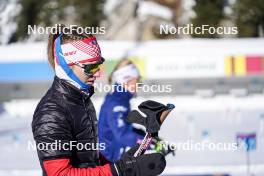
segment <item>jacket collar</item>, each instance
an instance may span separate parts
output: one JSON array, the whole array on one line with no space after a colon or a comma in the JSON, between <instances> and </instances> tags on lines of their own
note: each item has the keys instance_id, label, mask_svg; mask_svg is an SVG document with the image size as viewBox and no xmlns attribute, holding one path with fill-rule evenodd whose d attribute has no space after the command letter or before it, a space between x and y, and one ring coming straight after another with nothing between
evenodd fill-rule
<instances>
[{"instance_id":1,"label":"jacket collar","mask_svg":"<svg viewBox=\"0 0 264 176\"><path fill-rule=\"evenodd\" d=\"M82 91L77 88L69 83L65 80L58 78L60 77L55 76L54 79L53 84L52 86L59 92L66 95L70 96L74 98L86 98L84 99L91 97L94 93L94 88L93 86L89 86L90 88L86 91Z\"/></svg>"}]
</instances>

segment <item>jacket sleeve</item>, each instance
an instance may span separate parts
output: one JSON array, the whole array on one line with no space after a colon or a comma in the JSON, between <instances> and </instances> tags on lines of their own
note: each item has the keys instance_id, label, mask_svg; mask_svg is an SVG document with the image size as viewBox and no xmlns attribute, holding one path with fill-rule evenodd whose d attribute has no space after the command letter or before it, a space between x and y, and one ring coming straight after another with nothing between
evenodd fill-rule
<instances>
[{"instance_id":1,"label":"jacket sleeve","mask_svg":"<svg viewBox=\"0 0 264 176\"><path fill-rule=\"evenodd\" d=\"M39 158L42 160L53 158L67 157L71 157L71 151L67 149L68 145L73 139L71 130L71 126L68 122L65 110L55 105L51 104L52 105L45 106L37 109L34 114L32 125L32 129L34 138L36 142L37 150Z\"/></svg>"},{"instance_id":2,"label":"jacket sleeve","mask_svg":"<svg viewBox=\"0 0 264 176\"><path fill-rule=\"evenodd\" d=\"M128 112L126 111L117 111L113 110L116 108L113 108L112 111L113 112L108 114L110 115L106 118L111 129L116 139L121 139L123 140L119 140L123 145L127 146L131 146L131 147L135 145L137 141L143 139L143 136L138 134L133 131L133 129L132 125L127 122L126 120Z\"/></svg>"},{"instance_id":3,"label":"jacket sleeve","mask_svg":"<svg viewBox=\"0 0 264 176\"><path fill-rule=\"evenodd\" d=\"M52 106L47 108L41 108L41 110L35 111L32 126L33 135L36 142L38 155L40 159L43 171L45 172L47 176L102 176L100 175L108 176L112 176L110 165L100 166L93 168L74 168L70 163L71 151L69 145L73 138L71 130L71 126L66 117L65 111Z\"/></svg>"},{"instance_id":4,"label":"jacket sleeve","mask_svg":"<svg viewBox=\"0 0 264 176\"><path fill-rule=\"evenodd\" d=\"M99 158L101 166L102 165L111 164L111 162L105 158L105 156L101 153L99 153Z\"/></svg>"},{"instance_id":5,"label":"jacket sleeve","mask_svg":"<svg viewBox=\"0 0 264 176\"><path fill-rule=\"evenodd\" d=\"M53 160L48 160L44 161L44 168L46 172L47 176L112 176L111 168L109 164L102 166L98 166L94 168L73 168L70 164L70 160L68 159L57 159Z\"/></svg>"}]
</instances>

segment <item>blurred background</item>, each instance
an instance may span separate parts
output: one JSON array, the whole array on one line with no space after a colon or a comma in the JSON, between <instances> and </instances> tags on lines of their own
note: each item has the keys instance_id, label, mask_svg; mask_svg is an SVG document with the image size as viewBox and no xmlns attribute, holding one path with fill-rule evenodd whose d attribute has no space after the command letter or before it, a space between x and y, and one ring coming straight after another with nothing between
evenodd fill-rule
<instances>
[{"instance_id":1,"label":"blurred background","mask_svg":"<svg viewBox=\"0 0 264 176\"><path fill-rule=\"evenodd\" d=\"M137 107L140 102L150 99L166 103L174 103L177 107L162 127L160 135L163 139L173 142L183 142L190 140L197 142L207 141L215 143L238 143L243 146L234 151L215 151L203 150L177 151L175 157L169 156L167 162L167 167L163 175L207 176L216 175L244 176L249 175L264 176L264 39L264 2L259 0L122 0L0 0L0 129L0 176L37 176L41 174L36 151L27 149L29 141L33 142L31 127L32 114L39 100L45 93L51 84L54 74L47 61L46 48L48 35L27 35L28 25L49 26L60 23L68 25L73 24L84 26L105 27L105 33L97 35L103 56L107 59L102 71L102 76L97 82L106 84L107 77L115 65L117 61L125 57L133 60L139 68L143 78L143 83L147 85L172 85L172 91L163 93L139 92L138 97L132 100L133 107ZM205 24L216 27L237 27L238 31L236 35L221 35L205 33L200 35L174 34L160 34L160 25L168 25L173 27L186 26L188 23L198 27ZM104 92L96 92L92 99L98 113L105 94Z\"/></svg>"}]
</instances>

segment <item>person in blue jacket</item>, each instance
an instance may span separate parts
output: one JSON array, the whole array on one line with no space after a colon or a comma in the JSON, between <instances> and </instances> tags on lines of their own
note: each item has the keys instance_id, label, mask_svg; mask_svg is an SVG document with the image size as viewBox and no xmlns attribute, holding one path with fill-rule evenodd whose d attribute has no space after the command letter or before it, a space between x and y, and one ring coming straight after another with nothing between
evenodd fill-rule
<instances>
[{"instance_id":1,"label":"person in blue jacket","mask_svg":"<svg viewBox=\"0 0 264 176\"><path fill-rule=\"evenodd\" d=\"M140 77L139 72L137 68L130 60L124 59L117 64L109 78L109 82L113 85L114 91L107 94L101 108L99 115L99 142L105 144L105 150L102 150L101 152L107 160L113 162L119 159L124 152L141 140L142 140L145 134L142 130L135 129L133 126L126 121L127 116L130 111L130 101L132 97L136 95L136 86L139 81Z\"/></svg>"}]
</instances>

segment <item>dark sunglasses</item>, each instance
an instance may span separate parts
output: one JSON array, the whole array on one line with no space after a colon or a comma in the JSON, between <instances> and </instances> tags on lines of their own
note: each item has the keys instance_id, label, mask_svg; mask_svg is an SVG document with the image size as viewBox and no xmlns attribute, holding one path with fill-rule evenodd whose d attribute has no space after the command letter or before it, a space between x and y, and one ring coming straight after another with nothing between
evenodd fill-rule
<instances>
[{"instance_id":1,"label":"dark sunglasses","mask_svg":"<svg viewBox=\"0 0 264 176\"><path fill-rule=\"evenodd\" d=\"M100 58L102 59L96 63L92 64L83 64L82 63L81 68L83 68L85 73L87 76L91 76L97 72L100 68L100 66L104 63L105 59L104 58Z\"/></svg>"}]
</instances>

